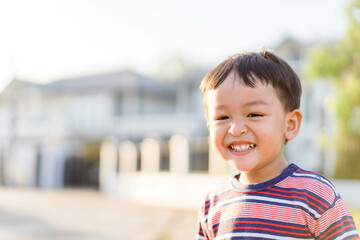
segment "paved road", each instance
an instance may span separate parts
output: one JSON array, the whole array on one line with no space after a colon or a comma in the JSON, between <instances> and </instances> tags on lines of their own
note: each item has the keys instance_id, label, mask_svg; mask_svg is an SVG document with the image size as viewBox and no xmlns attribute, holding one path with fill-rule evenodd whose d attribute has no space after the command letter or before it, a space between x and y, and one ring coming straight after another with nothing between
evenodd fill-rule
<instances>
[{"instance_id":1,"label":"paved road","mask_svg":"<svg viewBox=\"0 0 360 240\"><path fill-rule=\"evenodd\" d=\"M0 188L0 240L136 240L172 240L195 239L197 213L195 211L158 208L138 205L123 201L118 198L104 195L94 190L54 190L22 189Z\"/></svg>"}]
</instances>

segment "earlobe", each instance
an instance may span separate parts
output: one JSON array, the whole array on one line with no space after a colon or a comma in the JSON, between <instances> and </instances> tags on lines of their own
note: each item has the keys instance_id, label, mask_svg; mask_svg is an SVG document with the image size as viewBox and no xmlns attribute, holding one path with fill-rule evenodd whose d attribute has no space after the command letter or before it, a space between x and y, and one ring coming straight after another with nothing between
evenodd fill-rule
<instances>
[{"instance_id":1,"label":"earlobe","mask_svg":"<svg viewBox=\"0 0 360 240\"><path fill-rule=\"evenodd\" d=\"M290 140L294 139L298 134L299 133L302 120L302 114L300 110L298 109L296 109L294 110L288 114L287 121L287 125L285 131L285 139Z\"/></svg>"}]
</instances>

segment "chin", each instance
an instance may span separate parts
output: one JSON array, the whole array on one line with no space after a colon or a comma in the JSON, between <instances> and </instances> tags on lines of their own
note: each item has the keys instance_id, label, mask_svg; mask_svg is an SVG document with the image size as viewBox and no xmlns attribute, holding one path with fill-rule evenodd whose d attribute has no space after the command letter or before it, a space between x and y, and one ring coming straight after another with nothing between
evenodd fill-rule
<instances>
[{"instance_id":1,"label":"chin","mask_svg":"<svg viewBox=\"0 0 360 240\"><path fill-rule=\"evenodd\" d=\"M235 169L238 171L243 172L250 171L254 169L254 166L252 164L246 163L240 163L235 161L229 160L230 165Z\"/></svg>"}]
</instances>

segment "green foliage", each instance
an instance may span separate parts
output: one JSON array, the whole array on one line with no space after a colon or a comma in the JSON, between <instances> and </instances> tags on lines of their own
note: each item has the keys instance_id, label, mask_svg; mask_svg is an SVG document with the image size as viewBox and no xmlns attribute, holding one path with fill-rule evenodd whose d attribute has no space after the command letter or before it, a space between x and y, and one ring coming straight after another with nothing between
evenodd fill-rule
<instances>
[{"instance_id":1,"label":"green foliage","mask_svg":"<svg viewBox=\"0 0 360 240\"><path fill-rule=\"evenodd\" d=\"M332 80L338 89L338 93L335 97L335 106L337 115L338 131L336 142L337 156L337 167L335 177L344 178L355 178L360 179L360 0L355 0L347 7L348 21L348 27L343 38L337 42L317 47L310 56L310 67L308 70L309 76L324 77Z\"/></svg>"},{"instance_id":2,"label":"green foliage","mask_svg":"<svg viewBox=\"0 0 360 240\"><path fill-rule=\"evenodd\" d=\"M310 57L311 62L309 72L311 76L319 76L335 78L340 81L343 74L350 72L359 76L360 72L359 65L360 67L360 0L356 0L347 7L348 19L348 27L342 40L337 42L319 46L314 50Z\"/></svg>"},{"instance_id":3,"label":"green foliage","mask_svg":"<svg viewBox=\"0 0 360 240\"><path fill-rule=\"evenodd\" d=\"M349 136L343 135L338 137L336 142L337 148L337 166L335 170L335 177L345 179L360 179L359 171L360 167L360 163L359 158L360 154L360 150L359 146L360 142L360 136Z\"/></svg>"},{"instance_id":4,"label":"green foliage","mask_svg":"<svg viewBox=\"0 0 360 240\"><path fill-rule=\"evenodd\" d=\"M354 219L355 224L358 231L360 230L360 209L350 209L352 215Z\"/></svg>"},{"instance_id":5,"label":"green foliage","mask_svg":"<svg viewBox=\"0 0 360 240\"><path fill-rule=\"evenodd\" d=\"M313 77L316 76L335 78L348 66L349 62L348 57L344 55L336 44L331 44L327 45L323 45L316 47L309 57L311 62L309 71L309 75Z\"/></svg>"},{"instance_id":6,"label":"green foliage","mask_svg":"<svg viewBox=\"0 0 360 240\"><path fill-rule=\"evenodd\" d=\"M336 99L336 108L339 127L339 134L343 135L349 134L353 135L354 134L358 135L359 133L356 128L352 122L356 120L357 116L355 115L355 111L358 106L360 106L360 78L356 77L348 76L347 78L343 79L339 85L338 91L338 95Z\"/></svg>"}]
</instances>

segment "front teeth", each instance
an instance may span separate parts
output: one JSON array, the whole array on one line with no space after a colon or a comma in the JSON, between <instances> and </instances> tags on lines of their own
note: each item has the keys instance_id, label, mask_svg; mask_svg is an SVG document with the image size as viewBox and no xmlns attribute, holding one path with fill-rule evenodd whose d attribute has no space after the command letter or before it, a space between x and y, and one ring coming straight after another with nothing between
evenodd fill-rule
<instances>
[{"instance_id":1,"label":"front teeth","mask_svg":"<svg viewBox=\"0 0 360 240\"><path fill-rule=\"evenodd\" d=\"M254 148L255 146L255 144L241 144L243 145L238 146L240 145L231 145L231 148L236 151L245 151L251 149L249 148Z\"/></svg>"}]
</instances>

